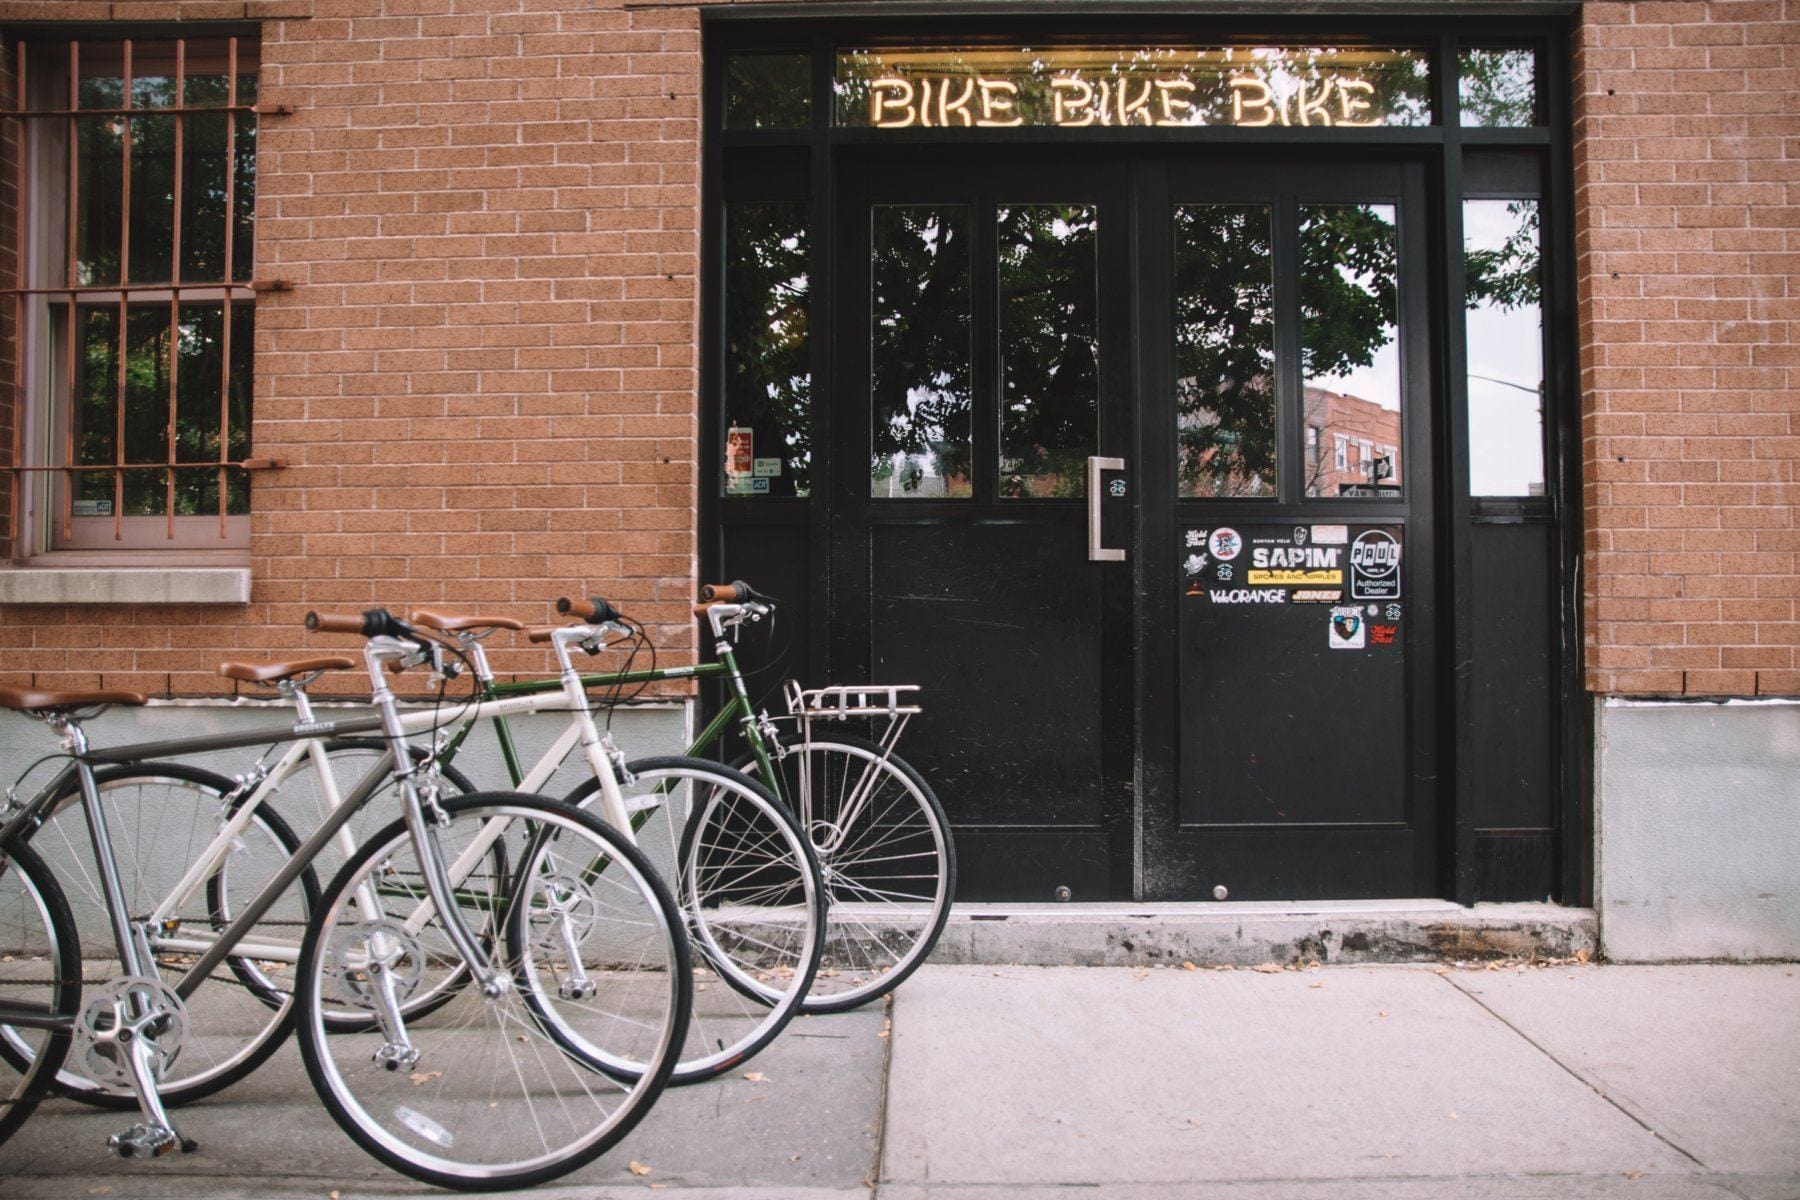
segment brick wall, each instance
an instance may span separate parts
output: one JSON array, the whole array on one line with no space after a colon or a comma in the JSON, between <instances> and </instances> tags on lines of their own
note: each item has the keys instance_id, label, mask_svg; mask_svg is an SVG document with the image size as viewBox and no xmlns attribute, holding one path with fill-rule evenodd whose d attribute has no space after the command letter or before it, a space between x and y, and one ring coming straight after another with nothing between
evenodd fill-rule
<instances>
[{"instance_id":1,"label":"brick wall","mask_svg":"<svg viewBox=\"0 0 1800 1200\"><path fill-rule=\"evenodd\" d=\"M297 626L307 608L438 602L546 620L545 600L577 586L621 597L650 622L663 649L689 650L695 500L699 34L697 10L538 0L0 0L0 21L252 17L263 24L263 95L296 111L263 121L258 191L258 275L294 284L258 301L255 451L288 464L255 477L250 607L0 612L0 678L72 685L106 683L180 695L229 691L210 671L221 656L305 648ZM1791 93L1800 47L1798 0L1587 4L1576 37L1576 160L1590 686L1601 692L1673 694L1800 694L1800 530L1795 529L1794 322L1800 298L1800 125ZM536 649L499 653L501 667L540 667ZM105 650L80 649L98 624Z\"/></svg>"},{"instance_id":2,"label":"brick wall","mask_svg":"<svg viewBox=\"0 0 1800 1200\"><path fill-rule=\"evenodd\" d=\"M107 623L102 652L77 649L86 634L60 609L0 609L7 636L0 679L131 687L164 694L228 694L234 687L212 673L221 656L349 645L350 638L305 637L299 627L306 610L433 604L548 621L550 600L572 591L601 592L649 625L666 662L691 652L696 474L696 350L700 47L695 8L637 11L548 0L308 0L311 18L263 24L261 99L293 106L293 116L264 116L259 132L256 278L290 282L293 290L261 293L257 311L254 452L287 465L254 475L250 607L76 611L82 623ZM218 16L216 0L159 5L116 2L94 15ZM500 637L495 666L542 672L546 653ZM0 19L25 19L37 5L0 4Z\"/></svg>"},{"instance_id":3,"label":"brick wall","mask_svg":"<svg viewBox=\"0 0 1800 1200\"><path fill-rule=\"evenodd\" d=\"M1800 323L1800 2L1777 0L1690 0L1670 3L1589 3L1576 34L1575 164L1586 526L1587 658L1589 688L1610 694L1745 695L1800 694L1800 527L1794 512L1800 497L1796 330Z\"/></svg>"}]
</instances>

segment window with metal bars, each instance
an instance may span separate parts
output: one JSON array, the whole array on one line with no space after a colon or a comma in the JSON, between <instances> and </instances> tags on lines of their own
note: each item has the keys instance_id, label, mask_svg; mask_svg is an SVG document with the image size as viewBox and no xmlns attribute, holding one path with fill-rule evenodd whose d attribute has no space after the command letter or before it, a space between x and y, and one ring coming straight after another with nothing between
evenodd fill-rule
<instances>
[{"instance_id":1,"label":"window with metal bars","mask_svg":"<svg viewBox=\"0 0 1800 1200\"><path fill-rule=\"evenodd\" d=\"M16 348L11 511L14 552L98 549L238 549L248 545L249 471L268 464L250 457L253 308L252 272L258 49L252 38L204 38L19 41L13 54L18 273L13 290Z\"/></svg>"}]
</instances>

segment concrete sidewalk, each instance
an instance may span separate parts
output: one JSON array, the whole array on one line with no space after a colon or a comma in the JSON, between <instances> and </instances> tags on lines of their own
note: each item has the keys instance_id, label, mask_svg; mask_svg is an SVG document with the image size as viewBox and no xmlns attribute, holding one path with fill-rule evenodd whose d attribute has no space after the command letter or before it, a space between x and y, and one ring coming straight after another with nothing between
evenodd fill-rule
<instances>
[{"instance_id":1,"label":"concrete sidewalk","mask_svg":"<svg viewBox=\"0 0 1800 1200\"><path fill-rule=\"evenodd\" d=\"M670 1092L625 1145L583 1172L534 1193L549 1197L723 1200L1013 1200L1030 1196L1135 1200L1501 1197L1533 1200L1800 1199L1800 966L1443 968L1413 966L1335 967L1311 970L929 967L908 983L893 1002L891 1035L881 1011L802 1020L746 1071L709 1085ZM0 1195L8 1197L306 1197L432 1194L366 1159L322 1112L289 1048L239 1088L182 1114L202 1151L149 1164L109 1160L101 1145L121 1120L54 1101L0 1152Z\"/></svg>"}]
</instances>

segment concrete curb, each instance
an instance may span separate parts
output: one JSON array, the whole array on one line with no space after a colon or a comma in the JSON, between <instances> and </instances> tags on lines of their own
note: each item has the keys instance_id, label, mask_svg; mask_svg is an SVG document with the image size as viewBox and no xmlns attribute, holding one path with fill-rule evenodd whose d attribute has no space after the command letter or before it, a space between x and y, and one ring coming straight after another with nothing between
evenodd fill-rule
<instances>
[{"instance_id":1,"label":"concrete curb","mask_svg":"<svg viewBox=\"0 0 1800 1200\"><path fill-rule=\"evenodd\" d=\"M1598 931L1594 910L1535 903L1461 906L1442 900L1313 904L1230 904L960 905L953 911L931 961L950 964L1126 966L1184 962L1247 966L1270 962L1389 963L1508 958L1565 958L1598 951Z\"/></svg>"}]
</instances>

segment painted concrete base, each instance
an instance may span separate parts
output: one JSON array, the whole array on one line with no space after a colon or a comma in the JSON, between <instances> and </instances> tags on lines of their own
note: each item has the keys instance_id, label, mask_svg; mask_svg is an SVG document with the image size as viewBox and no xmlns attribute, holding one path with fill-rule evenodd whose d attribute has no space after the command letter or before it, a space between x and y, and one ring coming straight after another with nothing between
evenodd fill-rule
<instances>
[{"instance_id":1,"label":"painted concrete base","mask_svg":"<svg viewBox=\"0 0 1800 1200\"><path fill-rule=\"evenodd\" d=\"M114 708L85 725L91 745L99 747L281 726L293 722L292 707L270 702L197 701L157 703L141 708ZM678 753L686 743L687 717L681 706L662 705L620 709L611 722L619 745L633 758ZM12 785L28 763L56 752L55 739L43 724L20 715L0 712L0 789ZM509 786L493 735L478 730L460 752L455 765L483 789L498 789ZM567 715L550 713L510 721L523 760L531 765L567 726ZM262 747L188 757L179 760L232 778L253 765ZM564 795L585 777L586 764L577 760L566 764L545 791L553 795ZM47 764L36 769L19 789L22 795L49 781L55 768ZM318 704L318 715L325 720L367 708Z\"/></svg>"},{"instance_id":2,"label":"painted concrete base","mask_svg":"<svg viewBox=\"0 0 1800 1200\"><path fill-rule=\"evenodd\" d=\"M1745 961L1800 958L1800 701L1652 704L1611 701L1599 709L1597 762L1597 906L1604 952L1615 961L1644 962L1714 959Z\"/></svg>"},{"instance_id":3,"label":"painted concrete base","mask_svg":"<svg viewBox=\"0 0 1800 1200\"><path fill-rule=\"evenodd\" d=\"M1563 959L1598 948L1594 912L1545 904L1490 904L1467 908L1442 900L1284 904L1270 903L958 905L932 959L942 963L1104 966L1178 964L1348 963L1407 962L1508 958Z\"/></svg>"}]
</instances>

